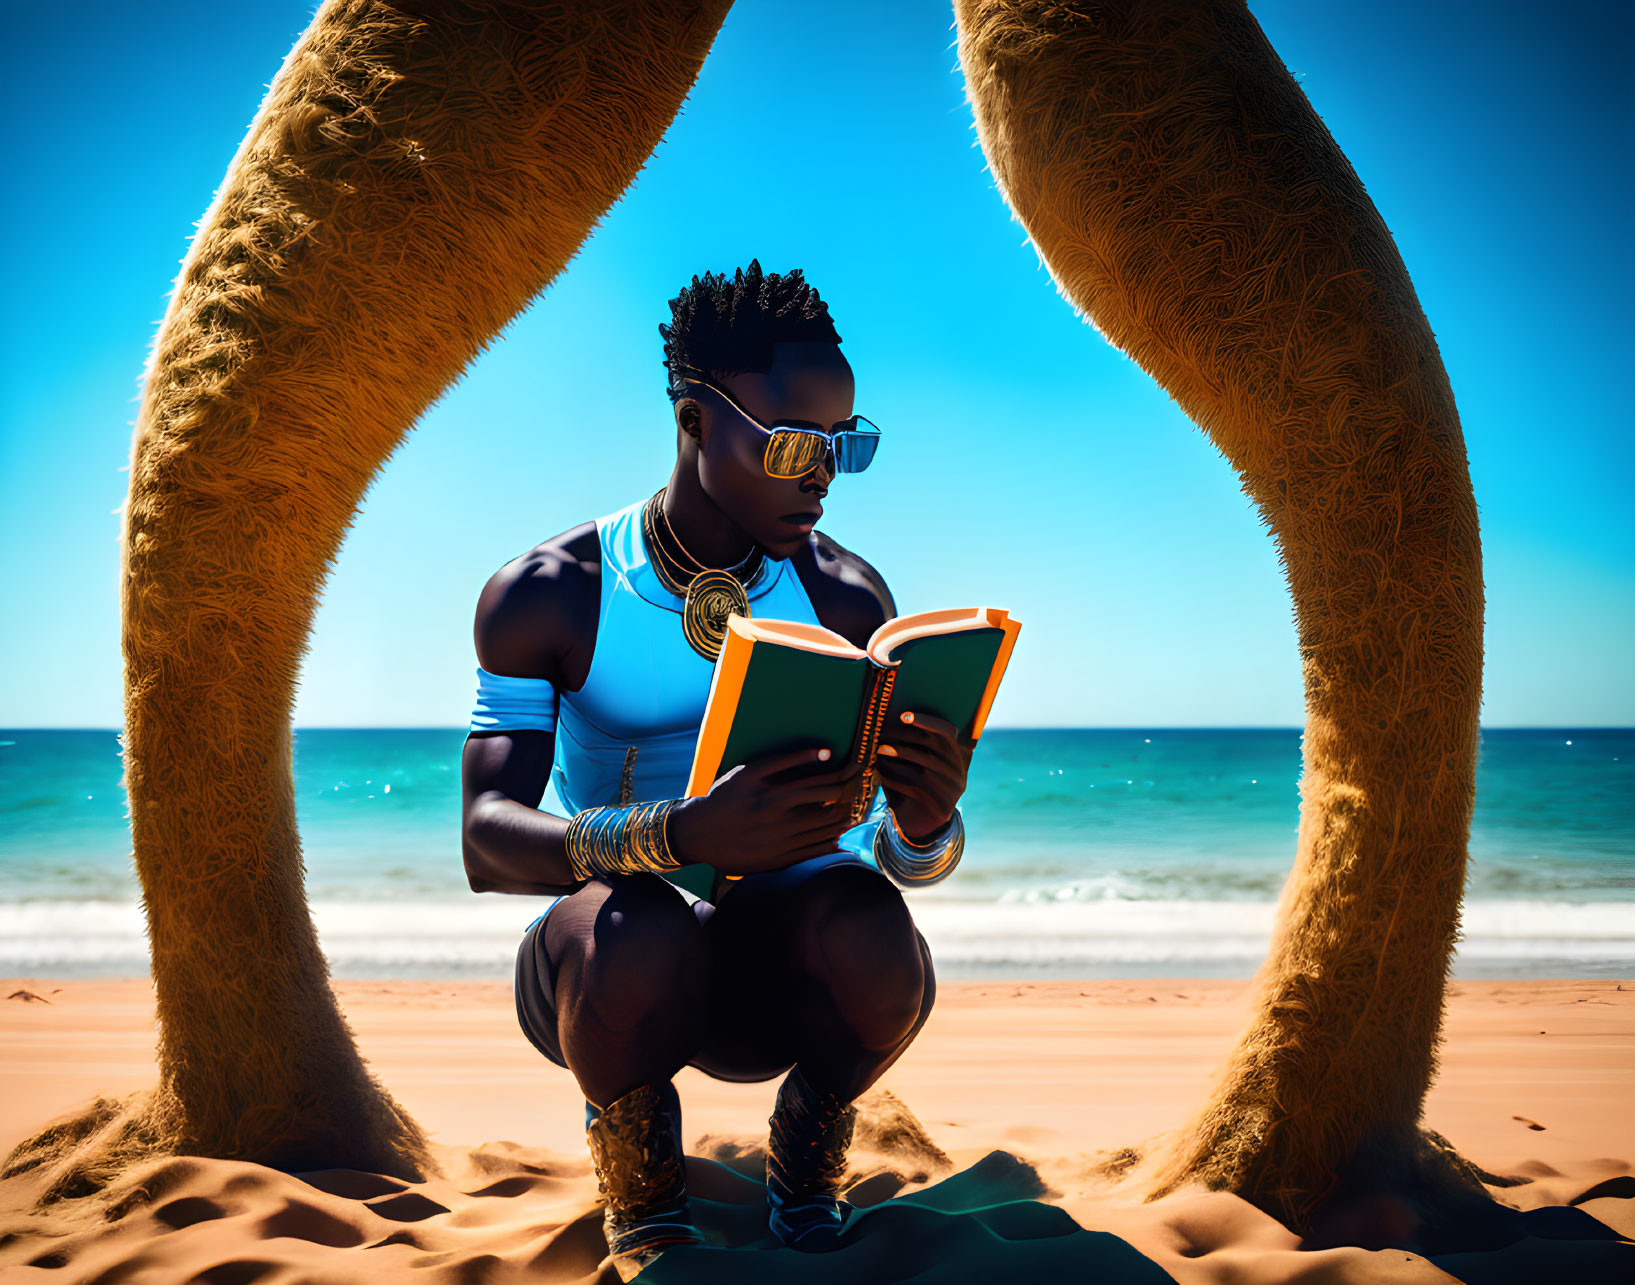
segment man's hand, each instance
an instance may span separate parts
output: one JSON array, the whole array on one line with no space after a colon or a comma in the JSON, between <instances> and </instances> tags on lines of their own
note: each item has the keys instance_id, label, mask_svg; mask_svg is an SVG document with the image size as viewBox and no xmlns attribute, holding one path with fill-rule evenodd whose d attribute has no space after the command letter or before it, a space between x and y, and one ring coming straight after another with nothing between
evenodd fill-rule
<instances>
[{"instance_id":1,"label":"man's hand","mask_svg":"<svg viewBox=\"0 0 1635 1285\"><path fill-rule=\"evenodd\" d=\"M849 827L849 809L840 803L848 796L860 769L854 760L829 767L829 750L804 749L737 766L721 776L706 796L684 800L669 816L668 834L671 853L684 862L705 862L727 875L744 875L774 870L836 851L838 836Z\"/></svg>"},{"instance_id":2,"label":"man's hand","mask_svg":"<svg viewBox=\"0 0 1635 1285\"><path fill-rule=\"evenodd\" d=\"M912 841L924 841L948 824L965 789L974 743L959 738L953 725L933 715L906 712L883 730L876 766L892 810L903 833Z\"/></svg>"}]
</instances>

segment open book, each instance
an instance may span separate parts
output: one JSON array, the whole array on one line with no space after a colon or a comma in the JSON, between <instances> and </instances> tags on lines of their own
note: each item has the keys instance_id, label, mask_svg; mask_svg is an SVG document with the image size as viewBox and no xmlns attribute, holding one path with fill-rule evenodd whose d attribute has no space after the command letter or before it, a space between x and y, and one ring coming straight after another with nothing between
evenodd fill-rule
<instances>
[{"instance_id":1,"label":"open book","mask_svg":"<svg viewBox=\"0 0 1635 1285\"><path fill-rule=\"evenodd\" d=\"M981 735L1021 625L1001 609L981 607L927 612L887 620L861 651L833 632L812 624L732 616L714 674L687 791L689 796L705 795L722 772L754 758L810 746L831 748L836 756L853 755L865 768L849 805L854 825L865 818L874 792L874 759L883 729L904 710L941 716L972 742Z\"/></svg>"}]
</instances>

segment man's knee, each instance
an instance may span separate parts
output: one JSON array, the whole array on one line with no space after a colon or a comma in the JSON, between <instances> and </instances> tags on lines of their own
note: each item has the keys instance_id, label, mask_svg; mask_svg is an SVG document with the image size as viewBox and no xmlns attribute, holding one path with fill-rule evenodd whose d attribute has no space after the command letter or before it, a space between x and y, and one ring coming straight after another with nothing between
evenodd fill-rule
<instances>
[{"instance_id":1,"label":"man's knee","mask_svg":"<svg viewBox=\"0 0 1635 1285\"><path fill-rule=\"evenodd\" d=\"M608 1030L630 1030L667 1009L698 1006L704 996L706 968L702 930L688 905L674 889L654 875L617 878L578 938L575 965L559 972L558 987L568 985L575 991L570 1001L580 1018L589 1016Z\"/></svg>"},{"instance_id":2,"label":"man's knee","mask_svg":"<svg viewBox=\"0 0 1635 1285\"><path fill-rule=\"evenodd\" d=\"M805 947L807 974L824 985L836 1010L865 1047L883 1050L897 1046L926 1019L935 990L927 955L900 892L879 873L861 868L837 872L821 892L808 920Z\"/></svg>"}]
</instances>

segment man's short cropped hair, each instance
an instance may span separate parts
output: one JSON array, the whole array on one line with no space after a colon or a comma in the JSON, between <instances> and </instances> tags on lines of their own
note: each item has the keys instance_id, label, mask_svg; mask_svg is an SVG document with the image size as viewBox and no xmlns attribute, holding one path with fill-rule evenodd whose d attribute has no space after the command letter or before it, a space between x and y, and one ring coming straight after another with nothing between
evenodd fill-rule
<instances>
[{"instance_id":1,"label":"man's short cropped hair","mask_svg":"<svg viewBox=\"0 0 1635 1285\"><path fill-rule=\"evenodd\" d=\"M756 259L746 268L737 269L730 281L724 273L698 276L670 302L671 323L659 325L671 400L690 395L683 376L724 376L747 372L763 373L772 369L774 343L808 341L841 343L825 304L798 268L785 274L765 273Z\"/></svg>"}]
</instances>

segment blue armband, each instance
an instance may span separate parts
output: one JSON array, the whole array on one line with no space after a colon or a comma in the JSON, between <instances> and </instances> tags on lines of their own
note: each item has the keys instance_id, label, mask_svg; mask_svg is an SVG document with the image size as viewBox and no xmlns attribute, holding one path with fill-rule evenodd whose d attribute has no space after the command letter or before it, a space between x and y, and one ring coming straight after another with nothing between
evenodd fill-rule
<instances>
[{"instance_id":1,"label":"blue armband","mask_svg":"<svg viewBox=\"0 0 1635 1285\"><path fill-rule=\"evenodd\" d=\"M477 697L470 724L470 732L492 732L533 730L555 733L559 695L550 680L493 674L478 666Z\"/></svg>"}]
</instances>

